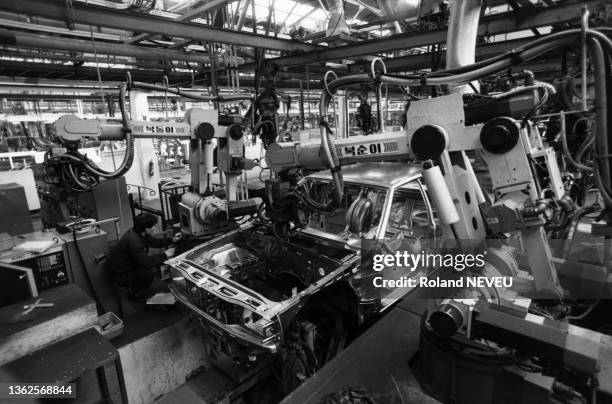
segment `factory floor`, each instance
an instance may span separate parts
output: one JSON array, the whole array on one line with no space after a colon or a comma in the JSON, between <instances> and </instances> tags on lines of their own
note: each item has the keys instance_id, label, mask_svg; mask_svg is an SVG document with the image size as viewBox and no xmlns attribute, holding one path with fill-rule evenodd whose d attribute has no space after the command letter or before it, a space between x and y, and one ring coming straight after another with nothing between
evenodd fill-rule
<instances>
[{"instance_id":1,"label":"factory floor","mask_svg":"<svg viewBox=\"0 0 612 404\"><path fill-rule=\"evenodd\" d=\"M156 404L167 404L180 402L197 404L206 403L276 403L280 401L284 404L320 403L325 401L330 394L336 393L348 387L357 390L364 389L376 402L395 403L435 404L440 402L423 393L410 364L418 350L420 317L426 306L426 299L405 299L391 309L374 325L354 341L343 351L304 383L286 397L272 391L278 383L273 376L268 377L244 394L236 391L241 387L222 372L214 368L208 369L188 380L180 387L155 401Z\"/></svg>"}]
</instances>

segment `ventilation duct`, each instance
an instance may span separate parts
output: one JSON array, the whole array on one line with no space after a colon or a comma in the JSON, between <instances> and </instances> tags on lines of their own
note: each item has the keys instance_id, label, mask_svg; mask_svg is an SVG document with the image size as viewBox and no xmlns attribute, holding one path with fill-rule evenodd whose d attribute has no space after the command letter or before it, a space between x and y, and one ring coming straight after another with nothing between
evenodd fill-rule
<instances>
[{"instance_id":1,"label":"ventilation duct","mask_svg":"<svg viewBox=\"0 0 612 404\"><path fill-rule=\"evenodd\" d=\"M326 33L326 37L336 36L341 34L348 35L350 31L346 22L346 19L343 1L341 0L326 0L327 5L329 10L329 20L328 27Z\"/></svg>"},{"instance_id":2,"label":"ventilation duct","mask_svg":"<svg viewBox=\"0 0 612 404\"><path fill-rule=\"evenodd\" d=\"M377 0L378 7L382 12L385 17L397 16L398 20L415 20L441 11L441 5L446 3L449 1L439 0ZM403 31L398 21L394 23L397 32L401 32Z\"/></svg>"},{"instance_id":3,"label":"ventilation duct","mask_svg":"<svg viewBox=\"0 0 612 404\"><path fill-rule=\"evenodd\" d=\"M478 27L482 4L482 0L453 0L450 5L450 18L447 36L446 67L448 69L475 63L475 57ZM453 92L468 93L473 92L470 85L464 84L462 85L451 86L450 91Z\"/></svg>"}]
</instances>

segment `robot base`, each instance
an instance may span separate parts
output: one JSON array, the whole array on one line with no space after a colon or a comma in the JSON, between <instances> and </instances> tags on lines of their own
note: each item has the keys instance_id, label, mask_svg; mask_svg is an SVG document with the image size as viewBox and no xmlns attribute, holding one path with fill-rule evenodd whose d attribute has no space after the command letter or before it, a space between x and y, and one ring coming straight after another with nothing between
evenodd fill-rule
<instances>
[{"instance_id":1,"label":"robot base","mask_svg":"<svg viewBox=\"0 0 612 404\"><path fill-rule=\"evenodd\" d=\"M443 403L466 404L508 404L547 403L551 394L550 390L554 379L538 373L528 373L518 368L512 360L499 355L487 346L468 339L460 334L447 339L442 339L435 335L426 324L427 312L421 319L419 360L415 363L415 371L425 392Z\"/></svg>"}]
</instances>

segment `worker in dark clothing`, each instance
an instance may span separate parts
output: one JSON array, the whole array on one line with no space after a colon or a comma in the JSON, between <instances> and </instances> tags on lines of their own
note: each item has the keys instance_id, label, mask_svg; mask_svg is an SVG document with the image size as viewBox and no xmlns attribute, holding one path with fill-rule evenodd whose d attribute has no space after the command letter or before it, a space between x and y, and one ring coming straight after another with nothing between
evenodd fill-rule
<instances>
[{"instance_id":1,"label":"worker in dark clothing","mask_svg":"<svg viewBox=\"0 0 612 404\"><path fill-rule=\"evenodd\" d=\"M149 248L160 248L169 247L172 243L176 243L181 237L180 233L171 237L158 238L152 236L154 227L157 223L157 219L154 215L147 213L141 213L134 218L134 227L126 232L111 250L109 254L108 267L112 272L117 285L128 288L128 295L135 300L144 300L150 292L150 288L154 278L160 274L160 267L163 262L173 256L175 252L174 248L169 248L159 254L149 254Z\"/></svg>"},{"instance_id":2,"label":"worker in dark clothing","mask_svg":"<svg viewBox=\"0 0 612 404\"><path fill-rule=\"evenodd\" d=\"M356 116L357 122L357 126L361 128L363 135L368 135L373 133L373 122L372 111L371 107L367 102L367 93L361 95L360 98L361 103L358 108Z\"/></svg>"}]
</instances>

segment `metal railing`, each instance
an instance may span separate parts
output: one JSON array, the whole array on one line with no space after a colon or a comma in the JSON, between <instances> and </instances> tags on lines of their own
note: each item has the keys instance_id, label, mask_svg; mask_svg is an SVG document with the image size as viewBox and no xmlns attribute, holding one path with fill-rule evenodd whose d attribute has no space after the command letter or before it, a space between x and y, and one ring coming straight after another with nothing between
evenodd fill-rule
<instances>
[{"instance_id":1,"label":"metal railing","mask_svg":"<svg viewBox=\"0 0 612 404\"><path fill-rule=\"evenodd\" d=\"M159 183L157 191L146 187L131 184L127 184L128 195L133 220L138 213L145 212L153 214L161 218L161 222L162 230L166 230L174 224L179 223L178 204L183 194L189 190L190 186L182 183L176 185ZM147 200L143 200L143 195L152 196L160 196L152 201L147 204ZM155 205L159 202L159 208Z\"/></svg>"},{"instance_id":2,"label":"metal railing","mask_svg":"<svg viewBox=\"0 0 612 404\"><path fill-rule=\"evenodd\" d=\"M145 212L153 214L162 217L162 228L165 229L164 224L164 219L162 210L146 205L143 200L143 194L149 193L149 196L157 196L157 191L156 190L145 187L131 184L127 184L128 197L133 220L134 220L138 209L138 213ZM133 192L135 188L136 192Z\"/></svg>"},{"instance_id":3,"label":"metal railing","mask_svg":"<svg viewBox=\"0 0 612 404\"><path fill-rule=\"evenodd\" d=\"M175 185L167 184L163 185L160 183L158 187L160 199L162 218L162 225L164 230L173 225L179 223L178 204L180 201L183 194L189 190L190 185L180 183Z\"/></svg>"}]
</instances>

